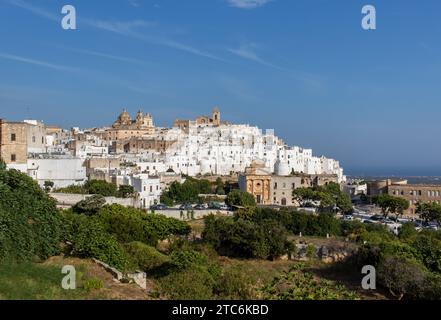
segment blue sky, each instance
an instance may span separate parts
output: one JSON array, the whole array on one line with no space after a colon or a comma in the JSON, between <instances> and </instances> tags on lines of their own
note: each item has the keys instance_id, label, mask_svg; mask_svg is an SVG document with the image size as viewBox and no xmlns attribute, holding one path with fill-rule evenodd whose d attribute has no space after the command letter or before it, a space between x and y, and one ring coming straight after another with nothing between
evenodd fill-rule
<instances>
[{"instance_id":1,"label":"blue sky","mask_svg":"<svg viewBox=\"0 0 441 320\"><path fill-rule=\"evenodd\" d=\"M153 114L157 125L170 126L176 118L193 118L200 114L209 114L213 106L219 105L225 119L233 122L255 124L262 128L275 128L277 134L290 144L313 148L314 152L339 159L348 173L407 174L441 174L441 128L439 124L441 117L441 1L391 0L385 1L363 0L184 0L0 0L0 116L12 120L32 118L67 127L76 126L87 127L111 124L123 107L127 107L133 114L140 108ZM377 10L377 31L366 31L361 28L361 8L366 4L374 4ZM61 7L66 4L74 5L77 11L77 30L66 31L61 28Z\"/></svg>"}]
</instances>

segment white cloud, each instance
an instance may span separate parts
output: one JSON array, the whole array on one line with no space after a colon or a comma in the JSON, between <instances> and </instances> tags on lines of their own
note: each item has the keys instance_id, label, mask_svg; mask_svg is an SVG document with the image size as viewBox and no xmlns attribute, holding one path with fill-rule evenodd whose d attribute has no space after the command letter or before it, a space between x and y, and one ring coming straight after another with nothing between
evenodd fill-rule
<instances>
[{"instance_id":1,"label":"white cloud","mask_svg":"<svg viewBox=\"0 0 441 320\"><path fill-rule=\"evenodd\" d=\"M281 70L283 70L283 68L281 68L267 61L260 57L256 51L257 47L257 45L253 43L249 43L245 44L241 44L239 48L233 49L228 49L228 51L242 58L270 67Z\"/></svg>"},{"instance_id":2,"label":"white cloud","mask_svg":"<svg viewBox=\"0 0 441 320\"><path fill-rule=\"evenodd\" d=\"M134 33L136 28L145 27L151 27L156 25L156 23L148 21L143 20L139 20L125 21L124 22L118 21L113 21L91 20L85 19L84 21L87 25L92 26L96 28L124 35L129 36Z\"/></svg>"},{"instance_id":3,"label":"white cloud","mask_svg":"<svg viewBox=\"0 0 441 320\"><path fill-rule=\"evenodd\" d=\"M77 69L60 65L54 64L48 62L37 60L32 59L19 56L6 53L0 53L0 59L3 59L13 61L20 62L33 65L38 66L44 67L60 71L76 72L80 70L78 69Z\"/></svg>"},{"instance_id":4,"label":"white cloud","mask_svg":"<svg viewBox=\"0 0 441 320\"><path fill-rule=\"evenodd\" d=\"M125 22L99 21L100 20L86 20L87 24L99 29L120 34L126 36L134 38L153 44L164 46L207 58L220 61L224 61L225 60L214 55L200 50L196 48L186 44L173 40L169 39L165 37L161 37L149 36L138 32L135 28L142 27L152 26L156 24L146 21L140 20Z\"/></svg>"},{"instance_id":5,"label":"white cloud","mask_svg":"<svg viewBox=\"0 0 441 320\"><path fill-rule=\"evenodd\" d=\"M146 62L141 60L129 57L119 56L109 54L90 50L86 50L68 47L62 46L58 46L62 49L68 50L72 52L83 54L100 57L105 58L112 60L142 65L148 65L150 64Z\"/></svg>"},{"instance_id":6,"label":"white cloud","mask_svg":"<svg viewBox=\"0 0 441 320\"><path fill-rule=\"evenodd\" d=\"M259 7L261 7L274 0L227 0L230 5L231 6L244 9L253 9Z\"/></svg>"},{"instance_id":7,"label":"white cloud","mask_svg":"<svg viewBox=\"0 0 441 320\"><path fill-rule=\"evenodd\" d=\"M17 7L24 9L31 12L35 14L54 21L61 21L60 17L52 13L32 5L24 1L20 0L6 0L6 2Z\"/></svg>"},{"instance_id":8,"label":"white cloud","mask_svg":"<svg viewBox=\"0 0 441 320\"><path fill-rule=\"evenodd\" d=\"M189 53L214 60L221 61L225 61L225 60L212 54L208 53L189 45L161 36L147 36L141 33L137 32L136 28L147 27L151 27L156 25L156 23L143 20L135 20L122 22L120 21L110 21L96 20L82 19L79 23L98 29L134 38L153 44L167 47ZM16 6L53 21L61 21L60 18L45 10L34 6L22 0L5 0L10 4Z\"/></svg>"},{"instance_id":9,"label":"white cloud","mask_svg":"<svg viewBox=\"0 0 441 320\"><path fill-rule=\"evenodd\" d=\"M140 5L141 4L137 1L139 0L128 0L129 4L134 7L139 7Z\"/></svg>"}]
</instances>

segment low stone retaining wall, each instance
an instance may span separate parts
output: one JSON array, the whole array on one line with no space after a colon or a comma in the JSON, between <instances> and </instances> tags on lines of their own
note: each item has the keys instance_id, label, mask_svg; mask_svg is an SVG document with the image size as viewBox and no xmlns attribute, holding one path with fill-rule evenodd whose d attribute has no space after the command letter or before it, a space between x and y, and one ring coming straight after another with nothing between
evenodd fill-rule
<instances>
[{"instance_id":1,"label":"low stone retaining wall","mask_svg":"<svg viewBox=\"0 0 441 320\"><path fill-rule=\"evenodd\" d=\"M193 218L191 215L191 210L168 209L166 210L157 210L153 212L156 214L163 215L168 217L175 218L181 220L201 219L205 217L212 214L233 215L233 211L218 210L214 209L198 210L193 210ZM152 213L151 209L150 211L149 209L148 213ZM181 210L183 215L181 218Z\"/></svg>"},{"instance_id":2,"label":"low stone retaining wall","mask_svg":"<svg viewBox=\"0 0 441 320\"><path fill-rule=\"evenodd\" d=\"M78 194L56 193L50 193L49 195L57 201L57 205L64 208L72 207L77 203L86 199L93 195L82 194ZM132 198L123 198L109 197L105 197L106 204L117 204L128 207L139 207L140 203L136 200Z\"/></svg>"},{"instance_id":3,"label":"low stone retaining wall","mask_svg":"<svg viewBox=\"0 0 441 320\"><path fill-rule=\"evenodd\" d=\"M147 289L147 276L145 272L140 272L130 273L125 275L120 271L97 259L93 258L92 260L97 264L104 268L105 270L111 274L116 279L121 282L123 282L125 278L126 279L134 281L137 285L143 289Z\"/></svg>"}]
</instances>

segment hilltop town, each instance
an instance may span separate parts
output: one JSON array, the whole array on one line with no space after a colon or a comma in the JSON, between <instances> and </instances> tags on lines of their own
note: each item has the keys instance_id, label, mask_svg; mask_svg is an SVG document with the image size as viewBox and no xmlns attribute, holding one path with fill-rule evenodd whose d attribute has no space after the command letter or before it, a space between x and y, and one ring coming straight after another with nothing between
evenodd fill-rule
<instances>
[{"instance_id":1,"label":"hilltop town","mask_svg":"<svg viewBox=\"0 0 441 320\"><path fill-rule=\"evenodd\" d=\"M120 185L131 185L138 194L136 206L148 209L152 206L159 203L162 192L174 181L181 181L183 175L192 177L203 176L221 177L238 182L240 180L243 188L255 195L258 204L292 205L292 188L332 182L343 183L346 178L338 161L329 158L313 156L312 150L294 146L288 146L270 130L263 131L257 127L246 124L233 124L222 120L220 110L216 106L210 116L200 116L193 120L176 120L171 128L156 127L152 115L138 110L134 119L125 109L110 127L85 129L73 128L68 130L33 120L18 122L0 120L0 156L6 163L8 167L24 172L38 182L40 186L50 185L52 189L59 189L74 185L82 185L89 180L102 180ZM282 179L281 185L289 185L286 195L281 193L271 197L269 178L259 179L255 177L256 165L275 181Z\"/></svg>"}]
</instances>

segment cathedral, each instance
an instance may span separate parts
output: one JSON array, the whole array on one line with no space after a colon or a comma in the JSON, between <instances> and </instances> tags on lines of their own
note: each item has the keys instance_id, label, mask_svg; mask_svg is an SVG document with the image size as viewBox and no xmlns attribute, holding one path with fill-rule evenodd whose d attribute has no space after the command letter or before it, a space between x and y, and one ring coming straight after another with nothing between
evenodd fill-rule
<instances>
[{"instance_id":1,"label":"cathedral","mask_svg":"<svg viewBox=\"0 0 441 320\"><path fill-rule=\"evenodd\" d=\"M138 111L135 119L132 119L130 115L125 108L122 113L118 116L117 120L113 123L112 127L105 131L104 140L111 141L117 141L126 140L131 138L140 137L153 134L155 132L155 128L152 116L149 114L144 114L142 111Z\"/></svg>"},{"instance_id":2,"label":"cathedral","mask_svg":"<svg viewBox=\"0 0 441 320\"><path fill-rule=\"evenodd\" d=\"M138 111L135 120L133 120L125 108L111 127L114 129L139 130L154 128L153 119L150 114L145 114L144 115L142 111Z\"/></svg>"}]
</instances>

